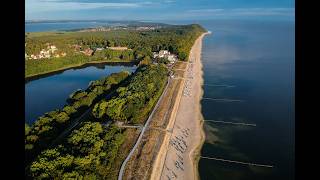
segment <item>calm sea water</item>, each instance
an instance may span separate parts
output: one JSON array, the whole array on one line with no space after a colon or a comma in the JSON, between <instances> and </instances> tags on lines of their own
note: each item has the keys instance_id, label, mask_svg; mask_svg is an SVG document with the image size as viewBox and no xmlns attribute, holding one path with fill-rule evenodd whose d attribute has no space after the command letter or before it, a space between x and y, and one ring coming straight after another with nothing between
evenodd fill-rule
<instances>
[{"instance_id":1,"label":"calm sea water","mask_svg":"<svg viewBox=\"0 0 320 180\"><path fill-rule=\"evenodd\" d=\"M47 31L66 30L82 28L94 27L110 25L110 23L104 22L43 22L39 23L25 23L25 32L36 32Z\"/></svg>"},{"instance_id":2,"label":"calm sea water","mask_svg":"<svg viewBox=\"0 0 320 180\"><path fill-rule=\"evenodd\" d=\"M30 81L25 84L25 118L26 123L31 124L40 116L47 112L58 108L62 108L66 104L66 100L72 92L78 89L86 89L90 81L99 79L113 73L119 72L125 70L131 72L135 71L136 66L129 66L117 65L113 66L100 64L101 65L92 65L92 66L80 69L70 69L58 74L36 80Z\"/></svg>"},{"instance_id":3,"label":"calm sea water","mask_svg":"<svg viewBox=\"0 0 320 180\"><path fill-rule=\"evenodd\" d=\"M206 21L201 24L214 33L204 38L202 54L204 77L204 97L242 100L238 102L220 102L208 100L202 100L202 112L205 120L214 120L251 123L255 123L256 127L230 125L209 122L205 122L206 140L200 155L211 157L269 165L273 164L274 168L255 167L205 159L201 159L199 163L200 176L202 180L271 180L289 180L294 179L295 170L294 165L295 121L294 110L294 85L295 51L294 22L284 21L247 21L243 20L237 21ZM213 86L215 85L229 85L227 86Z\"/></svg>"}]
</instances>

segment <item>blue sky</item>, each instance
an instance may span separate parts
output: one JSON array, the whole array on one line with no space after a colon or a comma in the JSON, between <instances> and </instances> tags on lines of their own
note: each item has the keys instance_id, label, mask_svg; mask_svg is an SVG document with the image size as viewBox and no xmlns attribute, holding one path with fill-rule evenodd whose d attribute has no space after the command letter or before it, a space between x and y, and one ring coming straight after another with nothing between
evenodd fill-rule
<instances>
[{"instance_id":1,"label":"blue sky","mask_svg":"<svg viewBox=\"0 0 320 180\"><path fill-rule=\"evenodd\" d=\"M294 18L294 0L26 0L25 15L26 20L62 20L66 19L79 20L92 20L96 19L115 20L183 20L192 19L196 20L209 19L236 18L287 18L291 19Z\"/></svg>"}]
</instances>

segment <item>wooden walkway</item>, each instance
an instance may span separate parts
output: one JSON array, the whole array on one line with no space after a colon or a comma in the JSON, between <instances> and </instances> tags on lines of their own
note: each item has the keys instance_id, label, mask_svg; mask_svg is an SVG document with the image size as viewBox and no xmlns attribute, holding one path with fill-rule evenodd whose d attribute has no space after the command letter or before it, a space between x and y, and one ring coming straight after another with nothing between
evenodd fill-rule
<instances>
[{"instance_id":1,"label":"wooden walkway","mask_svg":"<svg viewBox=\"0 0 320 180\"><path fill-rule=\"evenodd\" d=\"M247 165L252 166L262 167L269 168L273 168L273 165L258 164L254 163L244 162L240 161L230 160L220 158L208 157L204 156L200 156L200 158L205 159L220 161L232 163Z\"/></svg>"}]
</instances>

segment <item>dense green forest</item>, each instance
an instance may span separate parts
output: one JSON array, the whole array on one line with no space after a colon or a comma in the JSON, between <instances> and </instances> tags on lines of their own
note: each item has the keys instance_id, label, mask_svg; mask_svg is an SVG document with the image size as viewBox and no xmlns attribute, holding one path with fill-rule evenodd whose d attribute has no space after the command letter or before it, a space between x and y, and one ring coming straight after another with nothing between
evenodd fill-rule
<instances>
[{"instance_id":1,"label":"dense green forest","mask_svg":"<svg viewBox=\"0 0 320 180\"><path fill-rule=\"evenodd\" d=\"M136 123L143 123L148 113L152 108L157 100L160 96L165 85L166 84L168 71L164 64L157 65L159 66L149 65L153 68L148 68L144 67L140 69L130 81L129 85L125 87L121 87L117 89L118 97L114 98L110 100L103 100L95 105L93 110L93 114L96 118L111 119L115 121L122 121Z\"/></svg>"},{"instance_id":2,"label":"dense green forest","mask_svg":"<svg viewBox=\"0 0 320 180\"><path fill-rule=\"evenodd\" d=\"M121 145L125 139L125 130L122 130L113 125L107 127L98 122L85 122L82 127L77 130L74 130L70 136L61 144L54 148L45 150L41 153L31 165L28 174L29 178L36 179L109 179L108 177L113 163L117 157L117 154Z\"/></svg>"},{"instance_id":3,"label":"dense green forest","mask_svg":"<svg viewBox=\"0 0 320 180\"><path fill-rule=\"evenodd\" d=\"M177 54L180 60L187 60L189 53L194 41L199 35L205 31L201 26L194 24L190 25L173 25L158 29L145 31L123 30L116 30L105 32L76 32L42 33L27 33L25 37L26 45L26 53L29 55L39 53L41 49L46 48L47 43L55 45L58 49L59 52L65 52L67 55L63 57L44 59L30 59L26 60L25 67L26 77L42 74L69 67L83 65L83 64L97 61L112 62L142 61L144 64L148 64L152 58L152 52L163 50L168 50L173 53ZM97 48L106 47L106 46L111 47L118 46L127 47L132 50L119 51L107 49L100 51L96 51ZM92 56L87 56L74 50L74 46L81 46L79 50L84 50L88 48L92 49L94 52Z\"/></svg>"},{"instance_id":4,"label":"dense green forest","mask_svg":"<svg viewBox=\"0 0 320 180\"><path fill-rule=\"evenodd\" d=\"M100 80L93 81L90 83L88 88L84 91L79 90L71 94L69 99L67 100L67 104L61 110L57 109L47 113L40 117L33 123L31 127L26 124L25 139L25 148L26 158L27 162L34 158L42 149L48 148L52 141L60 134L73 122L79 118L93 103L97 102L118 87L119 84L129 77L129 72L121 72L119 73L114 73L107 77Z\"/></svg>"},{"instance_id":5,"label":"dense green forest","mask_svg":"<svg viewBox=\"0 0 320 180\"><path fill-rule=\"evenodd\" d=\"M168 68L163 64L151 65L141 66L131 75L125 72L113 74L105 78L90 83L88 89L84 91L78 90L71 94L67 105L61 110L50 112L41 117L30 127L26 125L26 129L25 133L26 137L26 151L30 157L31 153L36 156L30 159L31 163L27 170L28 177L34 179L66 179L70 178L75 179L109 179L110 173L115 170L111 168L120 150L119 148L125 140L126 136L126 129L120 129L112 123L108 126L106 122L124 121L128 123L144 123L144 122L159 98L163 91L167 82L168 74ZM90 117L83 121L77 129L73 130L71 134L60 143L51 148L47 146L67 125L71 118L69 115L73 113L79 113L79 110L82 106L89 107L92 103L89 93L102 94L120 82L123 82L117 87L110 99L103 99L95 104Z\"/></svg>"}]
</instances>

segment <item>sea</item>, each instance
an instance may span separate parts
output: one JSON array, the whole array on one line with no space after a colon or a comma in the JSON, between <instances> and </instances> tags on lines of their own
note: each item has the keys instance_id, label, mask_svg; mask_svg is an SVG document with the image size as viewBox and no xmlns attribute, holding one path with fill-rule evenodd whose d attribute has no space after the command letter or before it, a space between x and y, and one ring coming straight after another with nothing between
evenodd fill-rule
<instances>
[{"instance_id":1,"label":"sea","mask_svg":"<svg viewBox=\"0 0 320 180\"><path fill-rule=\"evenodd\" d=\"M295 179L295 48L295 25L293 21L284 21L270 20L266 21L256 20L217 20L203 22L202 25L213 33L203 39L202 59L204 76L203 97L222 100L211 100L205 99L201 101L206 139L201 151L201 156L215 159L200 158L199 171L202 180L290 180ZM221 159L256 164L267 165L272 167L264 167L217 160ZM225 123L224 122L252 124L253 126Z\"/></svg>"}]
</instances>

